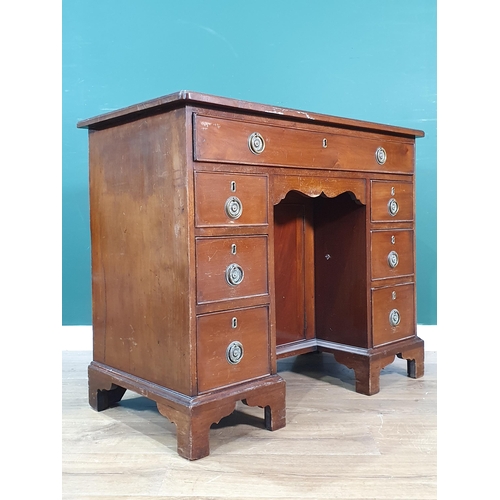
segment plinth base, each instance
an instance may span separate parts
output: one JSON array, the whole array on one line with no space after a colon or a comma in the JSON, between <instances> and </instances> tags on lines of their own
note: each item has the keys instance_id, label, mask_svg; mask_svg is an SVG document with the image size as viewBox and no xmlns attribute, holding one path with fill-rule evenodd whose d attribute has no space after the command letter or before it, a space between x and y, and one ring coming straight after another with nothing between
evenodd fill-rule
<instances>
[{"instance_id":1,"label":"plinth base","mask_svg":"<svg viewBox=\"0 0 500 500\"><path fill-rule=\"evenodd\" d=\"M396 356L407 360L407 373L409 377L418 378L424 375L424 342L417 336L370 349L360 348L318 339L314 339L281 345L277 349L277 357L281 358L315 351L332 353L337 361L349 368L354 370L356 379L356 392L367 395L372 395L378 393L380 389L380 371L386 366L393 362Z\"/></svg>"},{"instance_id":2,"label":"plinth base","mask_svg":"<svg viewBox=\"0 0 500 500\"><path fill-rule=\"evenodd\" d=\"M210 426L233 412L238 400L249 406L257 406L263 408L266 428L273 431L284 427L286 423L285 382L279 375L271 375L222 389L206 394L190 397L94 361L88 367L89 381L89 404L95 411L101 411L120 401L127 389L134 391L156 402L159 412L177 426L177 448L179 455L189 460L196 460L209 455L209 434Z\"/></svg>"}]
</instances>

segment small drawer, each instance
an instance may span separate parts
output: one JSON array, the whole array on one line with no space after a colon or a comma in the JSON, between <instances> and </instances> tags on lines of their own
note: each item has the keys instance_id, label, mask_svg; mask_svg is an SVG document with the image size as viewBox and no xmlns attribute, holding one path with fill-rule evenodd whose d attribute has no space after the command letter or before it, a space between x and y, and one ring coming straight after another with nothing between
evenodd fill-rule
<instances>
[{"instance_id":1,"label":"small drawer","mask_svg":"<svg viewBox=\"0 0 500 500\"><path fill-rule=\"evenodd\" d=\"M372 171L396 173L412 173L414 169L414 147L412 141L380 139L349 135L340 129L320 130L310 130L288 127L286 123L265 124L233 120L217 117L194 115L194 161L296 167L305 167L321 169Z\"/></svg>"},{"instance_id":2,"label":"small drawer","mask_svg":"<svg viewBox=\"0 0 500 500\"><path fill-rule=\"evenodd\" d=\"M372 289L372 320L373 342L374 347L380 345L406 338L415 335L414 290L414 284L406 284L376 289Z\"/></svg>"},{"instance_id":3,"label":"small drawer","mask_svg":"<svg viewBox=\"0 0 500 500\"><path fill-rule=\"evenodd\" d=\"M207 314L198 316L197 321L197 354L198 392L205 392L218 388L270 374L269 335L269 329L268 306L254 308L233 310L228 312Z\"/></svg>"},{"instance_id":4,"label":"small drawer","mask_svg":"<svg viewBox=\"0 0 500 500\"><path fill-rule=\"evenodd\" d=\"M388 231L372 231L371 236L371 274L373 280L410 275L414 274L413 230L390 230Z\"/></svg>"},{"instance_id":5,"label":"small drawer","mask_svg":"<svg viewBox=\"0 0 500 500\"><path fill-rule=\"evenodd\" d=\"M413 186L411 182L373 181L371 183L371 222L396 222L413 221L413 211L414 207L413 196Z\"/></svg>"},{"instance_id":6,"label":"small drawer","mask_svg":"<svg viewBox=\"0 0 500 500\"><path fill-rule=\"evenodd\" d=\"M268 240L266 236L245 236L241 237L196 238L197 284L197 304L268 294L267 249Z\"/></svg>"},{"instance_id":7,"label":"small drawer","mask_svg":"<svg viewBox=\"0 0 500 500\"><path fill-rule=\"evenodd\" d=\"M195 223L196 227L243 225L264 225L268 223L268 176L199 172L195 175Z\"/></svg>"}]
</instances>

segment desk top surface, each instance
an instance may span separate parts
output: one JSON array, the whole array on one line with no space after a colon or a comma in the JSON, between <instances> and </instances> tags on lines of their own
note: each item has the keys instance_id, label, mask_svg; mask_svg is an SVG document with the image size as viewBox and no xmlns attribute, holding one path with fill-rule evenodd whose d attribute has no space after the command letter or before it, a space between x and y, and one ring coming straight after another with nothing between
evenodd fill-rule
<instances>
[{"instance_id":1,"label":"desk top surface","mask_svg":"<svg viewBox=\"0 0 500 500\"><path fill-rule=\"evenodd\" d=\"M424 131L406 128L310 112L257 103L183 90L178 92L133 105L77 122L77 127L97 130L106 128L137 119L164 112L187 105L202 106L233 112L239 112L246 115L257 115L277 118L290 121L296 121L314 123L352 129L358 129L375 132L414 137L424 137Z\"/></svg>"}]
</instances>

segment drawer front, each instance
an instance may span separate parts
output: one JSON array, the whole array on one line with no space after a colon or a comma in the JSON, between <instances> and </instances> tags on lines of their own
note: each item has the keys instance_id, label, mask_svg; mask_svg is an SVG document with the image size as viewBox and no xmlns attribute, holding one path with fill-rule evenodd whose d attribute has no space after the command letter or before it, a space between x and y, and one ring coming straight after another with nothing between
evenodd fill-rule
<instances>
[{"instance_id":1,"label":"drawer front","mask_svg":"<svg viewBox=\"0 0 500 500\"><path fill-rule=\"evenodd\" d=\"M203 392L270 374L268 306L249 309L240 309L227 312L202 315L197 318L197 354L198 388L199 392Z\"/></svg>"},{"instance_id":2,"label":"drawer front","mask_svg":"<svg viewBox=\"0 0 500 500\"><path fill-rule=\"evenodd\" d=\"M414 296L414 284L406 284L397 286L381 288L372 290L372 319L373 341L374 346L380 345L405 338L415 335Z\"/></svg>"},{"instance_id":3,"label":"drawer front","mask_svg":"<svg viewBox=\"0 0 500 500\"><path fill-rule=\"evenodd\" d=\"M342 135L342 130L338 129L330 132L303 130L278 125L266 125L206 116L194 115L194 160L201 161L278 166L312 167L317 168L345 170L378 171L397 173L412 173L414 168L414 147L412 142L407 142L383 139L372 139Z\"/></svg>"},{"instance_id":4,"label":"drawer front","mask_svg":"<svg viewBox=\"0 0 500 500\"><path fill-rule=\"evenodd\" d=\"M411 182L371 181L371 222L394 222L413 221L413 210L414 206L413 197L413 186Z\"/></svg>"},{"instance_id":5,"label":"drawer front","mask_svg":"<svg viewBox=\"0 0 500 500\"><path fill-rule=\"evenodd\" d=\"M373 280L410 275L414 274L413 230L390 230L388 231L372 231L371 236L371 272Z\"/></svg>"},{"instance_id":6,"label":"drawer front","mask_svg":"<svg viewBox=\"0 0 500 500\"><path fill-rule=\"evenodd\" d=\"M236 237L196 238L197 282L197 304L268 294L267 249L267 236L244 236Z\"/></svg>"},{"instance_id":7,"label":"drawer front","mask_svg":"<svg viewBox=\"0 0 500 500\"><path fill-rule=\"evenodd\" d=\"M195 223L197 227L243 225L264 225L268 223L268 178L264 176L218 173L198 172L195 175Z\"/></svg>"}]
</instances>

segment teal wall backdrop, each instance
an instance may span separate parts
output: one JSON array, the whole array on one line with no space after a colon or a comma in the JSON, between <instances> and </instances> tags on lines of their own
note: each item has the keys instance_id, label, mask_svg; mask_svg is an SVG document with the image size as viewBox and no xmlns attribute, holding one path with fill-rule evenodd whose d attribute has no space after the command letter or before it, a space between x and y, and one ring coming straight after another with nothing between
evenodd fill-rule
<instances>
[{"instance_id":1,"label":"teal wall backdrop","mask_svg":"<svg viewBox=\"0 0 500 500\"><path fill-rule=\"evenodd\" d=\"M270 0L262 4L235 0L193 0L182 2L162 0L63 0L63 164L62 180L63 238L63 325L91 325L91 298L87 131L76 128L76 121L184 89L292 108L425 130L426 137L417 141L417 317L420 324L437 324L436 207L436 0Z\"/></svg>"}]
</instances>

